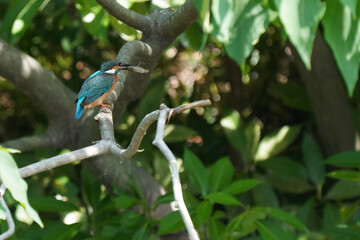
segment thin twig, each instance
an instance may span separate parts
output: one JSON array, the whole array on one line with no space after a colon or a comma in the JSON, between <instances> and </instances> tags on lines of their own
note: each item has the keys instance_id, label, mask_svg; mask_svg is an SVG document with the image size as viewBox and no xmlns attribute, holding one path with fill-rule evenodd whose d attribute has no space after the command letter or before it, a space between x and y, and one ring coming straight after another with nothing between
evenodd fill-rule
<instances>
[{"instance_id":1,"label":"thin twig","mask_svg":"<svg viewBox=\"0 0 360 240\"><path fill-rule=\"evenodd\" d=\"M6 214L6 219L8 226L8 230L0 235L0 240L2 240L6 239L10 237L14 234L15 230L15 224L10 211L3 197L3 196L5 192L6 188L4 184L2 184L0 188L0 203L4 209Z\"/></svg>"}]
</instances>

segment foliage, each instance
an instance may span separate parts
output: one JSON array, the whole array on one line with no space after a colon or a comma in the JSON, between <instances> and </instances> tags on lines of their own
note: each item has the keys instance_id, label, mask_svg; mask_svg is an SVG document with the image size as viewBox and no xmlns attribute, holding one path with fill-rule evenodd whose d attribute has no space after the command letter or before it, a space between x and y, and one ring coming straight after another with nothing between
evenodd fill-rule
<instances>
[{"instance_id":1,"label":"foliage","mask_svg":"<svg viewBox=\"0 0 360 240\"><path fill-rule=\"evenodd\" d=\"M311 69L311 55L316 34L323 34L333 54L347 90L356 116L360 97L356 90L360 59L359 1L321 0L240 0L193 0L200 14L200 20L191 27L165 52L153 74L153 80L144 96L130 105L115 130L118 143L124 146L129 142L138 122L149 112L157 108L162 101L172 106L203 98L209 98L214 102L211 107L190 112L171 119L166 131L166 140L177 157L181 172L185 201L196 228L202 239L357 239L359 235L360 191L359 152L349 151L326 157L322 151L323 147L317 137L312 103L296 69L290 48L284 45L285 39L289 39L307 68ZM156 178L166 189L168 193L158 198L154 204L148 204L138 185L134 182L127 191L116 189L113 195L107 193L103 185L79 164L65 166L27 179L29 204L40 214L45 226L41 231L17 206L19 200L32 219L41 225L41 220L28 204L25 196L26 188L23 182L15 180L16 168L13 157L20 167L62 153L52 149L40 149L33 152L10 155L0 148L0 169L2 181L20 182L21 187L10 190L16 202L7 194L5 198L16 215L16 238L26 239L154 239L184 229L179 212L175 211L160 219L153 216L159 206L173 202L169 169L166 161L151 145L154 132L150 128L141 146L146 152L137 154L134 160ZM105 60L115 57L120 46L126 41L140 38L140 34L112 17L93 0L69 1L5 0L0 2L0 37L32 56L62 79L65 84L77 92L83 80ZM42 114L7 80L0 78L0 141L44 131L46 123ZM126 7L145 15L151 8L178 7L181 1L152 1L132 0L126 2ZM11 163L9 175L4 174L4 163ZM20 200L14 196L17 191L24 197ZM1 230L7 225L2 221Z\"/></svg>"}]
</instances>

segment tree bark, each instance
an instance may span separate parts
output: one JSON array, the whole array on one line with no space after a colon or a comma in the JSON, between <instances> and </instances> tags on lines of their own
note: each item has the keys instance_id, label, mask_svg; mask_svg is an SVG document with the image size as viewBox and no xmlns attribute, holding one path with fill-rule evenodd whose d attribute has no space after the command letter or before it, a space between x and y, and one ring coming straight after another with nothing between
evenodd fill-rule
<instances>
[{"instance_id":1,"label":"tree bark","mask_svg":"<svg viewBox=\"0 0 360 240\"><path fill-rule=\"evenodd\" d=\"M305 84L313 107L317 125L317 130L321 145L325 155L329 156L333 154L349 150L359 149L358 135L356 131L352 116L347 94L342 77L339 72L334 58L321 33L318 31L315 38L313 51L311 61L311 70L308 71L293 46L292 47L295 57L295 62L301 77Z\"/></svg>"}]
</instances>

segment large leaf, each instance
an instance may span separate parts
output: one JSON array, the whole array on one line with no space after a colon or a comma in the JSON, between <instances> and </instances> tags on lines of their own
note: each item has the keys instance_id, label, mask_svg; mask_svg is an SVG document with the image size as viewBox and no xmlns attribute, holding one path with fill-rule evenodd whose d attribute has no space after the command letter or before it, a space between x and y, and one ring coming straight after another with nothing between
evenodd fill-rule
<instances>
[{"instance_id":1,"label":"large leaf","mask_svg":"<svg viewBox=\"0 0 360 240\"><path fill-rule=\"evenodd\" d=\"M229 158L225 157L220 159L211 167L209 178L209 191L211 192L215 192L219 190L221 190L230 183L233 177L234 173L234 168Z\"/></svg>"},{"instance_id":2,"label":"large leaf","mask_svg":"<svg viewBox=\"0 0 360 240\"><path fill-rule=\"evenodd\" d=\"M264 225L263 222L257 221L256 220L255 224L263 240L283 240L279 238L278 237L274 232L274 230L268 226Z\"/></svg>"},{"instance_id":3,"label":"large leaf","mask_svg":"<svg viewBox=\"0 0 360 240\"><path fill-rule=\"evenodd\" d=\"M331 48L340 71L345 81L349 95L352 96L358 77L359 68L360 38L360 19L358 14L355 19L352 13L352 11L349 7L345 6L337 0L326 1L326 12L322 22L324 27L324 35L327 42Z\"/></svg>"},{"instance_id":4,"label":"large leaf","mask_svg":"<svg viewBox=\"0 0 360 240\"><path fill-rule=\"evenodd\" d=\"M349 199L360 196L360 182L358 181L354 181L340 180L332 187L326 195L327 200L328 199L335 200L342 200Z\"/></svg>"},{"instance_id":5,"label":"large leaf","mask_svg":"<svg viewBox=\"0 0 360 240\"><path fill-rule=\"evenodd\" d=\"M339 167L360 167L360 152L356 151L346 151L348 152L344 152L336 154L326 159L325 162L327 164L333 165Z\"/></svg>"},{"instance_id":6,"label":"large leaf","mask_svg":"<svg viewBox=\"0 0 360 240\"><path fill-rule=\"evenodd\" d=\"M159 235L162 235L175 232L183 228L184 226L181 216L178 210L169 214L163 218L161 219L158 232Z\"/></svg>"},{"instance_id":7,"label":"large leaf","mask_svg":"<svg viewBox=\"0 0 360 240\"><path fill-rule=\"evenodd\" d=\"M303 140L302 145L302 150L304 158L304 161L306 165L311 181L318 187L322 185L324 181L325 168L324 165L324 159L319 146L317 144L308 134L306 134Z\"/></svg>"},{"instance_id":8,"label":"large leaf","mask_svg":"<svg viewBox=\"0 0 360 240\"><path fill-rule=\"evenodd\" d=\"M108 41L107 35L109 23L110 22L109 18L106 14L106 12L103 7L96 3L95 0L76 0L76 4L75 5L79 11L81 15L83 24L88 32L100 40L106 42Z\"/></svg>"},{"instance_id":9,"label":"large leaf","mask_svg":"<svg viewBox=\"0 0 360 240\"><path fill-rule=\"evenodd\" d=\"M247 191L255 187L259 184L263 182L262 181L257 179L243 179L233 182L225 188L224 188L223 192L234 195L237 194L239 194Z\"/></svg>"},{"instance_id":10,"label":"large leaf","mask_svg":"<svg viewBox=\"0 0 360 240\"><path fill-rule=\"evenodd\" d=\"M274 156L282 151L287 147L295 140L299 133L301 129L301 126L297 125L295 126L285 126L283 127L279 130L267 136L266 136L261 140L256 153L255 157L255 161L263 161L268 159L273 156Z\"/></svg>"},{"instance_id":11,"label":"large leaf","mask_svg":"<svg viewBox=\"0 0 360 240\"><path fill-rule=\"evenodd\" d=\"M14 199L20 203L24 208L28 215L41 227L43 227L43 224L38 214L30 205L27 196L27 189L28 187L26 182L21 178L16 164L12 156L8 153L0 149L0 177L3 183L11 193Z\"/></svg>"},{"instance_id":12,"label":"large leaf","mask_svg":"<svg viewBox=\"0 0 360 240\"><path fill-rule=\"evenodd\" d=\"M223 129L228 140L241 154L245 154L246 144L247 146L246 140L245 131L241 117L239 113L235 110L232 110L227 112L223 118L221 119L220 123Z\"/></svg>"},{"instance_id":13,"label":"large leaf","mask_svg":"<svg viewBox=\"0 0 360 240\"><path fill-rule=\"evenodd\" d=\"M230 57L236 60L239 65L243 64L245 59L251 52L253 48L253 44L266 29L269 23L268 11L263 5L261 0L229 0L225 1L221 0L212 0L211 10L213 18L214 32L215 37L224 44L226 50Z\"/></svg>"},{"instance_id":14,"label":"large leaf","mask_svg":"<svg viewBox=\"0 0 360 240\"><path fill-rule=\"evenodd\" d=\"M325 12L325 4L318 0L277 0L275 2L277 6L279 14L280 19L290 40L296 48L299 54L307 69L311 69L311 56L313 45L314 40L319 23Z\"/></svg>"},{"instance_id":15,"label":"large leaf","mask_svg":"<svg viewBox=\"0 0 360 240\"><path fill-rule=\"evenodd\" d=\"M6 38L4 39L10 40L10 38L12 43L16 42L19 38L25 31L32 22L33 18L38 11L40 7L48 3L48 1L42 0L32 0L28 1L18 0L10 1L10 5L6 12L4 20L0 28L0 36ZM11 32L11 37L9 36Z\"/></svg>"},{"instance_id":16,"label":"large leaf","mask_svg":"<svg viewBox=\"0 0 360 240\"><path fill-rule=\"evenodd\" d=\"M186 148L185 147L184 156L184 165L185 169L189 175L189 176L199 189L202 195L205 196L208 191L208 181L206 169L205 167L200 160L196 155Z\"/></svg>"}]
</instances>

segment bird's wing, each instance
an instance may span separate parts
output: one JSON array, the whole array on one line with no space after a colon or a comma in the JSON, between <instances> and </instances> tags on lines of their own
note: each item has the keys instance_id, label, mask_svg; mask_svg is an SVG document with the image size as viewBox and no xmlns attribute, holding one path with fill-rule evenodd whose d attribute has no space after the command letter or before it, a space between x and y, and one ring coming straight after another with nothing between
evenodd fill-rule
<instances>
[{"instance_id":1,"label":"bird's wing","mask_svg":"<svg viewBox=\"0 0 360 240\"><path fill-rule=\"evenodd\" d=\"M96 72L87 79L85 81L82 86L77 98L79 99L83 97L85 98L81 104L83 106L84 106L94 101L99 98L99 97L105 93L110 90L114 80L114 76L103 73L99 71L99 73Z\"/></svg>"}]
</instances>

